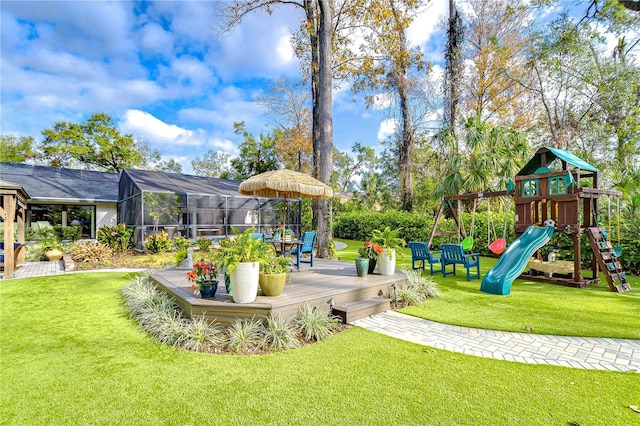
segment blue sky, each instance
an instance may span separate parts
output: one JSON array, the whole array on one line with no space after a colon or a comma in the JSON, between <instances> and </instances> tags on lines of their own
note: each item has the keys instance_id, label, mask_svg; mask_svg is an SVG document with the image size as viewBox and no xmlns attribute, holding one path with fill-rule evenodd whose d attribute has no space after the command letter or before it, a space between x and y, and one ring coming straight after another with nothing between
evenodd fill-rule
<instances>
[{"instance_id":1,"label":"blue sky","mask_svg":"<svg viewBox=\"0 0 640 426\"><path fill-rule=\"evenodd\" d=\"M234 153L242 138L233 133L233 122L244 120L252 133L267 132L273 121L254 100L277 78L299 79L299 65L289 46L290 28L297 28L303 17L300 8L280 7L271 15L256 13L249 15L230 36L218 37L215 30L218 22L213 3L206 1L103 2L93 1L2 1L0 5L2 23L0 76L1 102L0 125L2 134L30 135L40 141L42 129L50 128L58 121L81 122L96 112L104 112L112 116L121 132L131 133L162 153L164 157L178 160L186 173L191 171L190 160L210 149ZM386 110L369 109L344 86L334 91L334 143L339 150L348 150L356 142L375 147L391 131ZM433 0L409 31L410 42L424 48L430 60L441 61L442 32L437 25L446 8L447 0Z\"/></svg>"}]
</instances>

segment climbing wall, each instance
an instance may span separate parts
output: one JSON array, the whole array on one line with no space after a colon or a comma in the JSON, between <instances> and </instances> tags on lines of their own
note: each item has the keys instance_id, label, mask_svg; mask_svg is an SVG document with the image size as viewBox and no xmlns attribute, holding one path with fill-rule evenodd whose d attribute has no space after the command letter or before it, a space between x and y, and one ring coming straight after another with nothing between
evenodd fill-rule
<instances>
[{"instance_id":1,"label":"climbing wall","mask_svg":"<svg viewBox=\"0 0 640 426\"><path fill-rule=\"evenodd\" d=\"M613 247L607 239L607 234L602 229L595 227L589 227L586 232L593 251L594 257L603 273L612 291L620 293L631 290L631 285L626 281L626 276L616 255Z\"/></svg>"}]
</instances>

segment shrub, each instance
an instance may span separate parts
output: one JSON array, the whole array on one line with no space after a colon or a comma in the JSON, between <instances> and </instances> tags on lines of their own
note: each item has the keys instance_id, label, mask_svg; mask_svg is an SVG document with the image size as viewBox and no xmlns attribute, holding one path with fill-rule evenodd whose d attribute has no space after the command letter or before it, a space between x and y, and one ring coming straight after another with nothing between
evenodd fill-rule
<instances>
[{"instance_id":1,"label":"shrub","mask_svg":"<svg viewBox=\"0 0 640 426\"><path fill-rule=\"evenodd\" d=\"M73 260L79 262L102 262L110 260L113 256L113 251L107 244L95 243L89 241L83 242L75 243L69 250Z\"/></svg>"},{"instance_id":2,"label":"shrub","mask_svg":"<svg viewBox=\"0 0 640 426\"><path fill-rule=\"evenodd\" d=\"M390 211L384 213L366 211L344 214L337 217L334 223L334 237L339 238L363 241L368 241L374 229L383 229L387 227L399 230L399 237L408 242L413 241L428 242L433 226L434 218L431 214ZM515 239L514 224L514 214L512 210L506 214L492 212L490 224L487 211L476 212L474 232L474 252L478 252L483 255L493 255L488 249L489 244L495 239L493 232L494 227L498 237L502 237L505 215L507 220L507 230L506 239L509 244ZM438 225L438 232L457 232L458 228L453 219L442 216ZM433 239L431 248L437 248L443 243L459 243L460 239L454 236L438 236ZM469 232L473 214L464 212L462 216L465 232ZM489 236L487 231L489 227L491 231Z\"/></svg>"},{"instance_id":3,"label":"shrub","mask_svg":"<svg viewBox=\"0 0 640 426\"><path fill-rule=\"evenodd\" d=\"M278 351L300 347L300 342L298 337L298 333L291 318L280 314L270 316L267 320L267 324L264 328L264 347L268 347L273 351Z\"/></svg>"},{"instance_id":4,"label":"shrub","mask_svg":"<svg viewBox=\"0 0 640 426\"><path fill-rule=\"evenodd\" d=\"M80 238L82 231L82 227L77 225L73 225L69 226L53 226L54 231L59 239L63 241L71 241L75 242Z\"/></svg>"},{"instance_id":5,"label":"shrub","mask_svg":"<svg viewBox=\"0 0 640 426\"><path fill-rule=\"evenodd\" d=\"M206 251L210 248L213 243L213 241L207 238L200 238L196 240L196 243L201 251Z\"/></svg>"},{"instance_id":6,"label":"shrub","mask_svg":"<svg viewBox=\"0 0 640 426\"><path fill-rule=\"evenodd\" d=\"M183 250L179 250L176 254L176 265L178 265L178 266L188 257L188 253L187 249L181 249Z\"/></svg>"},{"instance_id":7,"label":"shrub","mask_svg":"<svg viewBox=\"0 0 640 426\"><path fill-rule=\"evenodd\" d=\"M175 248L179 251L184 250L185 251L189 248L190 244L189 240L185 237L182 236L178 236L174 238L173 244Z\"/></svg>"},{"instance_id":8,"label":"shrub","mask_svg":"<svg viewBox=\"0 0 640 426\"><path fill-rule=\"evenodd\" d=\"M153 235L148 236L145 240L144 243L145 248L151 253L154 254L165 252L170 250L173 246L173 244L165 231L161 231L160 233Z\"/></svg>"},{"instance_id":9,"label":"shrub","mask_svg":"<svg viewBox=\"0 0 640 426\"><path fill-rule=\"evenodd\" d=\"M133 230L132 228L128 228L122 223L114 226L105 225L98 230L97 236L98 242L108 245L115 252L124 252L132 247L132 240Z\"/></svg>"},{"instance_id":10,"label":"shrub","mask_svg":"<svg viewBox=\"0 0 640 426\"><path fill-rule=\"evenodd\" d=\"M329 313L317 307L312 307L306 302L299 310L295 319L297 328L299 329L302 336L306 341L318 341L323 340L331 336L335 330L337 330L340 324L339 319L333 316Z\"/></svg>"}]
</instances>

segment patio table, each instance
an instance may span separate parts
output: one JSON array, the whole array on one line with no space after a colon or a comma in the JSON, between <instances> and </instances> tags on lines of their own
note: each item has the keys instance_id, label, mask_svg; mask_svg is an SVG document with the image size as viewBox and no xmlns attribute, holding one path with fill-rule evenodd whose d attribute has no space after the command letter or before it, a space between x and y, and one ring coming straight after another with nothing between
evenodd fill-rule
<instances>
[{"instance_id":1,"label":"patio table","mask_svg":"<svg viewBox=\"0 0 640 426\"><path fill-rule=\"evenodd\" d=\"M295 265L298 271L300 270L300 249L304 241L298 240L292 240L288 241L271 239L273 240L269 240L273 245L278 255L287 256L287 252L289 255L294 245L297 249L296 261Z\"/></svg>"}]
</instances>

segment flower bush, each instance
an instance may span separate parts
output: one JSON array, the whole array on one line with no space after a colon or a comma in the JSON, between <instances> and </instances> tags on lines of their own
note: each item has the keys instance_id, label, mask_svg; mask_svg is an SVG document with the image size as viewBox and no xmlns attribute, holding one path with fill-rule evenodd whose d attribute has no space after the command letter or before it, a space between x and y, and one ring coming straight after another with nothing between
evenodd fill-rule
<instances>
[{"instance_id":1,"label":"flower bush","mask_svg":"<svg viewBox=\"0 0 640 426\"><path fill-rule=\"evenodd\" d=\"M358 250L360 257L364 258L373 259L377 259L378 255L381 254L383 248L377 243L369 241L366 241L363 247L359 248Z\"/></svg>"},{"instance_id":2,"label":"flower bush","mask_svg":"<svg viewBox=\"0 0 640 426\"><path fill-rule=\"evenodd\" d=\"M218 267L217 264L211 262L207 262L202 258L201 261L194 264L192 270L186 274L188 281L193 282L190 288L195 294L199 293L202 289L203 285L208 281L215 281L217 274Z\"/></svg>"}]
</instances>

